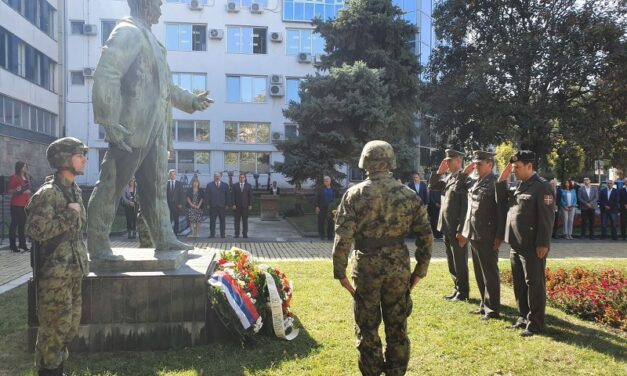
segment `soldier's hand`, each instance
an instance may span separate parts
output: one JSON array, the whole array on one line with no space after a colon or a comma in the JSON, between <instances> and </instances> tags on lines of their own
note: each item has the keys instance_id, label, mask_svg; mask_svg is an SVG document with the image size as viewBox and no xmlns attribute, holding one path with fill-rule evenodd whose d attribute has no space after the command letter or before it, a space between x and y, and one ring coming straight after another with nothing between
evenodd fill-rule
<instances>
[{"instance_id":1,"label":"soldier's hand","mask_svg":"<svg viewBox=\"0 0 627 376\"><path fill-rule=\"evenodd\" d=\"M498 239L498 238L494 240L493 245L493 250L497 252L499 251L499 248L503 241L502 239Z\"/></svg>"},{"instance_id":2,"label":"soldier's hand","mask_svg":"<svg viewBox=\"0 0 627 376\"><path fill-rule=\"evenodd\" d=\"M457 233L456 236L456 238L460 247L464 247L467 241L467 240L461 233Z\"/></svg>"},{"instance_id":3,"label":"soldier's hand","mask_svg":"<svg viewBox=\"0 0 627 376\"><path fill-rule=\"evenodd\" d=\"M547 247L540 246L536 247L536 254L538 258L543 259L548 255L549 249L548 247Z\"/></svg>"},{"instance_id":4,"label":"soldier's hand","mask_svg":"<svg viewBox=\"0 0 627 376\"><path fill-rule=\"evenodd\" d=\"M68 206L68 208L73 210L80 214L81 212L81 208L79 203L69 203Z\"/></svg>"},{"instance_id":5,"label":"soldier's hand","mask_svg":"<svg viewBox=\"0 0 627 376\"><path fill-rule=\"evenodd\" d=\"M340 284L352 295L350 296L354 296L355 292L355 290L354 288L348 279L349 278L343 277L345 278L340 279Z\"/></svg>"},{"instance_id":6,"label":"soldier's hand","mask_svg":"<svg viewBox=\"0 0 627 376\"><path fill-rule=\"evenodd\" d=\"M474 171L476 167L476 163L473 162L464 168L463 173L467 175L471 175L473 171Z\"/></svg>"},{"instance_id":7,"label":"soldier's hand","mask_svg":"<svg viewBox=\"0 0 627 376\"><path fill-rule=\"evenodd\" d=\"M203 92L199 94L194 98L193 103L193 109L197 111L199 110L202 111L206 110L214 101L213 99L209 98L208 97L208 93L207 91L203 91Z\"/></svg>"},{"instance_id":8,"label":"soldier's hand","mask_svg":"<svg viewBox=\"0 0 627 376\"><path fill-rule=\"evenodd\" d=\"M421 279L420 277L416 275L412 275L410 279L410 292L416 286Z\"/></svg>"},{"instance_id":9,"label":"soldier's hand","mask_svg":"<svg viewBox=\"0 0 627 376\"><path fill-rule=\"evenodd\" d=\"M513 165L510 163L508 163L501 173L499 178L499 182L503 182L508 180L512 172Z\"/></svg>"},{"instance_id":10,"label":"soldier's hand","mask_svg":"<svg viewBox=\"0 0 627 376\"><path fill-rule=\"evenodd\" d=\"M436 174L440 175L445 173L448 169L448 160L444 159L440 164Z\"/></svg>"},{"instance_id":11,"label":"soldier's hand","mask_svg":"<svg viewBox=\"0 0 627 376\"><path fill-rule=\"evenodd\" d=\"M111 144L115 145L129 153L133 151L132 150L125 140L125 137L129 135L130 133L125 127L119 124L113 124L109 125L102 125L105 129L106 134L105 141Z\"/></svg>"}]
</instances>

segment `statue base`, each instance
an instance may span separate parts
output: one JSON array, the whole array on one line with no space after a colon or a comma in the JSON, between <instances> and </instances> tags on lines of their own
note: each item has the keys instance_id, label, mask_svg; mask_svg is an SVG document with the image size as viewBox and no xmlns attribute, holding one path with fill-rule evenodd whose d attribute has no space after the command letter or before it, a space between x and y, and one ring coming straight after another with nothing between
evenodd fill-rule
<instances>
[{"instance_id":1,"label":"statue base","mask_svg":"<svg viewBox=\"0 0 627 376\"><path fill-rule=\"evenodd\" d=\"M122 256L124 260L92 259L90 262L90 271L97 274L102 273L154 271L160 271L175 270L182 266L186 261L188 257L188 250L176 251L162 251L158 252L151 248L114 248L112 251L114 256Z\"/></svg>"}]
</instances>

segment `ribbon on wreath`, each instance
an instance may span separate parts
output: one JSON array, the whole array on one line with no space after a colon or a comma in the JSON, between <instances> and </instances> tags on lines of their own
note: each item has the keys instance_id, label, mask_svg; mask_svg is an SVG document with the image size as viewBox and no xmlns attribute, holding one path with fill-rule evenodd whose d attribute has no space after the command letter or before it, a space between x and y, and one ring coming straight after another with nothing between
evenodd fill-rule
<instances>
[{"instance_id":1,"label":"ribbon on wreath","mask_svg":"<svg viewBox=\"0 0 627 376\"><path fill-rule=\"evenodd\" d=\"M248 296L238 285L231 275L222 271L217 271L209 278L209 284L222 290L229 304L240 321L244 329L247 329L253 325L255 325L255 333L259 330L260 326L255 324L261 319L254 305Z\"/></svg>"},{"instance_id":2,"label":"ribbon on wreath","mask_svg":"<svg viewBox=\"0 0 627 376\"><path fill-rule=\"evenodd\" d=\"M284 320L282 305L282 300L280 296L274 279L270 273L264 272L269 295L269 302L271 313L274 332L276 337L288 340L292 340L298 336L299 330L293 327L290 320ZM285 333L289 331L290 328L291 330L288 335Z\"/></svg>"}]
</instances>

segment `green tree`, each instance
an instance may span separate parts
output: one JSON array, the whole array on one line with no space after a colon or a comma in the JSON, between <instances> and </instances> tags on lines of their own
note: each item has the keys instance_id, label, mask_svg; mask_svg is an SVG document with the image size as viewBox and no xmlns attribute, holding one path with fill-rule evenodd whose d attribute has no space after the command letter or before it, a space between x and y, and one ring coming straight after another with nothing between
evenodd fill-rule
<instances>
[{"instance_id":1,"label":"green tree","mask_svg":"<svg viewBox=\"0 0 627 376\"><path fill-rule=\"evenodd\" d=\"M298 139L276 145L285 155L285 163L277 163L274 168L291 179L301 180L304 176L319 181L325 173L335 177L343 176L337 169L340 165L356 166L361 149L366 142L375 139L382 139L391 143L397 152L398 175L405 178L411 175L415 158L415 115L419 109L420 67L416 55L411 52L409 42L416 39L417 29L402 18L403 12L388 0L349 0L345 9L340 12L336 19L312 21L317 31L326 41L325 52L317 75L308 77L301 85L300 103L290 103L283 115L299 124L299 135Z\"/></svg>"},{"instance_id":2,"label":"green tree","mask_svg":"<svg viewBox=\"0 0 627 376\"><path fill-rule=\"evenodd\" d=\"M437 117L436 127L449 136L453 128L457 132L442 141L482 147L510 139L521 148L532 150L538 154L542 166L546 166L547 156L552 149L555 138L563 135L552 133L552 122L558 121L565 126L563 119L570 111L573 103L596 90L600 79L609 73L611 57L620 44L624 29L621 10L625 6L612 2L589 0L451 0L440 2L433 12L437 37L443 42L433 53L429 71L432 78L430 87L425 93L431 109ZM572 136L572 141L581 141L585 134L580 132Z\"/></svg>"},{"instance_id":3,"label":"green tree","mask_svg":"<svg viewBox=\"0 0 627 376\"><path fill-rule=\"evenodd\" d=\"M556 142L554 147L548 157L548 163L552 168L554 174L562 181L581 173L584 167L585 159L585 153L582 147L573 142L561 139Z\"/></svg>"},{"instance_id":4,"label":"green tree","mask_svg":"<svg viewBox=\"0 0 627 376\"><path fill-rule=\"evenodd\" d=\"M495 159L497 166L499 172L502 172L505 167L509 162L510 158L517 152L513 145L510 141L505 141L496 147L495 154Z\"/></svg>"}]
</instances>

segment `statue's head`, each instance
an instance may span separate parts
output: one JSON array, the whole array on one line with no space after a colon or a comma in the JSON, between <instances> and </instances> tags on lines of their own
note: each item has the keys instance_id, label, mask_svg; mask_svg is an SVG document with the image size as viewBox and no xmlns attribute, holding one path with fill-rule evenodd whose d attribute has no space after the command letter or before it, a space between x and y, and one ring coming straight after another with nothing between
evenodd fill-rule
<instances>
[{"instance_id":1,"label":"statue's head","mask_svg":"<svg viewBox=\"0 0 627 376\"><path fill-rule=\"evenodd\" d=\"M150 24L157 24L161 15L161 11L160 8L162 4L162 0L127 0L132 16L140 18L144 20Z\"/></svg>"}]
</instances>

